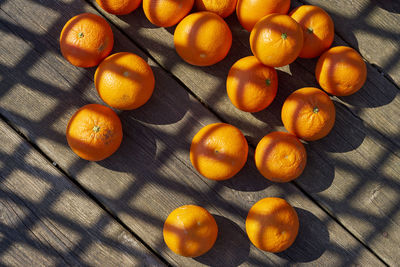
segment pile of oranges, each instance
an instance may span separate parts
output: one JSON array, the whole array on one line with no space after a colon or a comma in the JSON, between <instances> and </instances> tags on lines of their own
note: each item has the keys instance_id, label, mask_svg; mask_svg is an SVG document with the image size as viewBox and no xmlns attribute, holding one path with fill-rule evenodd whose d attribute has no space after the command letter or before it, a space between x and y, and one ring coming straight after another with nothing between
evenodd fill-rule
<instances>
[{"instance_id":1,"label":"pile of oranges","mask_svg":"<svg viewBox=\"0 0 400 267\"><path fill-rule=\"evenodd\" d=\"M275 68L290 64L298 58L319 58L314 74L322 89L307 87L296 90L285 100L281 112L282 123L288 132L270 132L260 140L255 151L255 164L260 173L266 178L274 182L288 182L300 176L306 166L307 156L305 148L301 140L312 141L326 137L333 127L335 120L335 107L328 94L342 96L353 94L362 87L366 79L366 63L353 48L341 46L330 48L334 38L334 24L329 15L318 6L304 5L289 12L290 0L190 0L183 1L167 0L143 0L143 10L148 20L155 25L162 27L177 26L174 33L174 43L176 51L183 60L190 64L198 66L210 66L224 59L230 50L232 42L232 33L224 18L235 12L240 23L250 34L250 45L253 55L241 59L234 63L227 76L226 84L227 94L233 105L244 112L258 112L268 107L273 101L278 92L278 77ZM95 86L100 97L106 104L115 109L130 110L139 108L149 100L154 90L155 80L151 67L140 57L127 51L110 55L114 41L111 27L101 16L85 13L71 18L65 25L61 33L60 44L62 54L72 64L79 67L98 66L94 76ZM247 160L248 144L242 132L234 126L224 123L215 123L204 127L194 136L190 149L190 160L196 170L206 178L219 181L231 178L241 170ZM66 130L67 141L72 150L81 158L92 161L102 160L113 154L120 145L123 137L121 122L116 113L109 107L98 104L90 104L81 108L71 117ZM283 251L292 245L298 233L299 222L295 209L283 199L270 197L259 200L250 210L246 220L246 231L251 242L259 249L275 253ZM163 233L167 246L177 254L188 257L197 257L211 249L217 238L218 228L213 216L204 208L193 205L185 205L174 210L165 221ZM98 5L109 13L117 15L128 14L140 6L142 0L97 0ZM197 12L189 14L194 5Z\"/></svg>"}]
</instances>

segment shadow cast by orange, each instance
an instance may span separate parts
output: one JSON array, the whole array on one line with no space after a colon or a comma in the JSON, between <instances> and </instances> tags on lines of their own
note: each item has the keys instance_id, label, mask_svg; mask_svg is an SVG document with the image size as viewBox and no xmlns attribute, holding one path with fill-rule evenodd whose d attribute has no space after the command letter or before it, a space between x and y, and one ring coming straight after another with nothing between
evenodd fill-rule
<instances>
[{"instance_id":1,"label":"shadow cast by orange","mask_svg":"<svg viewBox=\"0 0 400 267\"><path fill-rule=\"evenodd\" d=\"M329 232L326 225L318 218L310 212L306 210L299 208L295 208L296 211L299 218L300 225L298 235L293 245L286 250L276 255L286 259L291 262L294 263L310 262L315 260L319 258L330 246L330 241Z\"/></svg>"},{"instance_id":2,"label":"shadow cast by orange","mask_svg":"<svg viewBox=\"0 0 400 267\"><path fill-rule=\"evenodd\" d=\"M224 266L231 267L238 266L245 261L251 264L253 260L249 257L250 247L250 242L245 232L235 223L225 217L217 215L213 215L217 223L219 232L216 242L211 250L205 254L194 259L199 262L206 265L216 267L221 265L216 264L216 262L221 262L214 260L218 258L224 260Z\"/></svg>"}]
</instances>

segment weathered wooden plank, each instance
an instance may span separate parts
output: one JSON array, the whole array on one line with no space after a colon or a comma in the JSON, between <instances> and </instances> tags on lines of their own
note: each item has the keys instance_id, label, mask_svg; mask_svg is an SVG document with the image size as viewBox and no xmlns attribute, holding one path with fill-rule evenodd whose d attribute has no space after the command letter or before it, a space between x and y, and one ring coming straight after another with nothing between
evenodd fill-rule
<instances>
[{"instance_id":1,"label":"weathered wooden plank","mask_svg":"<svg viewBox=\"0 0 400 267\"><path fill-rule=\"evenodd\" d=\"M400 166L399 162L400 126L395 119L400 112L400 96L396 87L387 80L368 64L368 81L360 92L350 97L334 98L338 114L337 122L333 132L326 139L308 144L309 162L306 171L296 183L341 221L348 229L369 246L381 257L390 264L395 264L400 258L398 245L392 246L388 244L400 244L399 227L399 218ZM237 111L226 96L225 79L231 65L240 58L251 54L248 43L249 34L241 28L234 16L227 19L234 36L232 49L225 60L211 67L199 68L184 63L174 51L172 34L174 29L153 28L140 10L128 16L117 17L102 13L122 29L160 64L178 78L198 97L224 120L237 126L243 131L252 145L256 145L261 137L272 130L283 130L280 118L280 109L285 98L294 90L304 86L317 86L313 72L316 60L300 60L279 70L279 86L277 99L267 110L253 114ZM378 196L383 207L372 201ZM338 36L335 41L338 45L343 42Z\"/></svg>"},{"instance_id":2,"label":"weathered wooden plank","mask_svg":"<svg viewBox=\"0 0 400 267\"><path fill-rule=\"evenodd\" d=\"M81 161L67 147L64 134L67 121L77 107L91 101L98 101L92 82L89 78L94 71L75 68L62 59L55 41L64 23L70 17L85 10L94 11L78 1L65 5L61 2L43 2L48 8L36 6L32 14L33 2L17 0L2 6L0 29L6 38L0 40L1 62L15 62L10 66L3 66L4 95L0 100L2 114L6 117L83 186L89 190L137 234L172 263L178 265L221 265L228 266L245 265L249 266L286 264L291 263L320 265L383 264L316 205L291 184L271 184L259 175L252 163L252 149L249 162L236 178L228 182L218 183L201 178L190 165L188 154L191 138L204 125L218 120L163 70L114 29L117 41L115 51L132 51L147 59L155 72L157 87L149 103L139 110L121 113L125 136L120 150L107 160L97 163ZM297 208L301 222L300 235L292 249L280 255L264 253L250 245L244 231L244 220L251 205L264 196L281 196L286 198ZM178 206L191 203L202 205L214 214L220 228L220 234L215 248L203 257L192 259L176 256L165 247L161 233L163 222L169 213ZM46 14L55 12L64 15L49 26L45 20ZM45 29L46 34L38 37L26 24ZM10 52L10 44L18 42L20 51L19 57ZM44 17L36 18L38 11ZM31 43L20 42L25 38ZM11 12L13 17L6 15Z\"/></svg>"},{"instance_id":3,"label":"weathered wooden plank","mask_svg":"<svg viewBox=\"0 0 400 267\"><path fill-rule=\"evenodd\" d=\"M0 119L0 208L1 212L0 221L0 261L2 265L11 266L90 266L163 266L159 259L149 251L133 236L98 206L33 148Z\"/></svg>"},{"instance_id":4,"label":"weathered wooden plank","mask_svg":"<svg viewBox=\"0 0 400 267\"><path fill-rule=\"evenodd\" d=\"M365 59L371 63L376 65L391 77L390 78L400 87L400 29L398 25L400 24L400 3L397 1L373 0L355 0L350 2L345 0L324 1L318 0L299 0L303 3L317 5L325 9L333 18L336 32L348 43L359 51Z\"/></svg>"},{"instance_id":5,"label":"weathered wooden plank","mask_svg":"<svg viewBox=\"0 0 400 267\"><path fill-rule=\"evenodd\" d=\"M107 17L126 32L129 36L152 56L165 68L169 70L211 107L219 113L229 116L231 120L239 123L239 119L234 115L236 110L227 97L225 90L225 79L230 67L236 60L251 54L249 47L249 34L240 25L234 16L229 17L227 21L231 28L234 36L233 46L227 58L215 66L204 68L198 68L184 63L176 53L173 44L173 33L174 29L154 28L150 22L145 18L142 11L139 10L128 16L118 17L103 13ZM374 68L368 64L368 79L362 90L352 96L337 98L335 99L349 107L351 111L400 147L400 141L398 137L400 126L393 118L400 113L400 95L398 89L388 81ZM304 86L318 86L314 76L316 60L299 60L288 66L280 69L279 76L280 80L280 96L285 97L294 90ZM256 129L269 128L275 125L280 125L280 118L279 113L275 112L276 121L268 116L268 121L261 121L256 118L248 122L240 121L250 127L250 135ZM335 44L344 44L342 40L336 35ZM256 113L261 116L268 112ZM147 28L152 28L150 32Z\"/></svg>"}]
</instances>

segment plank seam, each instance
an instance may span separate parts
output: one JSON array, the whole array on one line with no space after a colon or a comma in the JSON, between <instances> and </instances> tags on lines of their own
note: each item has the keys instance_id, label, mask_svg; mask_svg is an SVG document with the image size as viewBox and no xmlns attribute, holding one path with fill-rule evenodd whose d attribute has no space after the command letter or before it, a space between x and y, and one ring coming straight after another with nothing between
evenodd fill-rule
<instances>
[{"instance_id":1,"label":"plank seam","mask_svg":"<svg viewBox=\"0 0 400 267\"><path fill-rule=\"evenodd\" d=\"M224 121L218 114L198 97L188 88L184 85L185 84L163 67L159 65L159 64L151 55L147 55L158 65L170 76L182 86L197 100L205 107L216 117L221 121ZM20 132L13 127L3 118L10 127L26 140L38 151L48 160L54 164L49 157L45 154L32 142ZM88 195L98 204L96 200L98 200L89 194L83 189L78 182L75 183L76 180L72 178L58 166L55 166L84 192ZM111 25L112 24L123 34L139 48L147 54L149 53L139 45L134 41L122 30L110 21ZM296 186L304 194L312 200L319 206L317 202L311 197L303 191L300 187ZM111 215L115 219L119 217L113 216L112 211L107 212L109 210L101 205L102 209L104 210ZM132 233L129 227L124 226L125 229ZM98 10L95 6L90 3L88 4L92 5L96 10ZM341 223L340 225L347 231L347 230ZM138 239L145 245L145 244L139 237ZM355 114L350 111L353 115L358 118ZM123 223L116 220L122 225L124 225ZM320 208L326 212L326 210L320 207ZM328 216L331 213L327 212ZM156 255L159 254L152 252ZM349 233L353 236L351 232ZM359 243L363 244L362 242ZM380 259L379 257L376 258Z\"/></svg>"},{"instance_id":2,"label":"plank seam","mask_svg":"<svg viewBox=\"0 0 400 267\"><path fill-rule=\"evenodd\" d=\"M364 245L364 247L376 257L384 264L387 266L390 266L366 244L356 236L341 223L330 211L318 202L307 192L300 186L299 187L298 183L295 181L290 182L295 185L299 190L313 201L314 201L317 206L323 210L339 225L355 239L359 242Z\"/></svg>"},{"instance_id":3,"label":"plank seam","mask_svg":"<svg viewBox=\"0 0 400 267\"><path fill-rule=\"evenodd\" d=\"M134 232L123 222L119 218L116 214L115 214L98 200L94 195L80 184L77 180L73 178L65 171L54 161L47 155L33 142L28 138L11 123L7 118L0 114L0 119L5 123L33 148L45 158L45 160L51 164L76 186L107 214L119 224L121 225L123 229L127 231L143 245L150 252L166 265L168 266L172 266L167 260L160 255L150 246L141 238Z\"/></svg>"},{"instance_id":4,"label":"plank seam","mask_svg":"<svg viewBox=\"0 0 400 267\"><path fill-rule=\"evenodd\" d=\"M335 35L336 35L341 38L341 40L345 42L348 46L356 50L361 56L365 62L366 62L379 72L377 73L383 74L383 78L384 76L388 82L392 84L399 90L400 90L400 86L396 84L389 74L384 71L381 67L373 63L371 63L355 48L347 41L343 37L341 34L335 31ZM304 2L304 0L298 0L301 4L305 5L309 5L308 3Z\"/></svg>"},{"instance_id":5,"label":"plank seam","mask_svg":"<svg viewBox=\"0 0 400 267\"><path fill-rule=\"evenodd\" d=\"M50 244L45 245L41 239L31 230L31 228L26 225L23 219L19 216L18 212L16 212L12 206L13 205L8 204L9 207L12 211L18 218L19 220L25 227L37 240L37 241L45 247ZM28 210L34 214L34 213L25 203L21 198L16 195L15 195L20 201ZM58 250L55 250L55 251L63 261L67 264L68 264L68 261L64 258L62 254L60 254ZM8 188L8 190L13 191L6 185L4 186Z\"/></svg>"},{"instance_id":6,"label":"plank seam","mask_svg":"<svg viewBox=\"0 0 400 267\"><path fill-rule=\"evenodd\" d=\"M228 123L217 114L214 110L201 99L177 77L174 75L167 69L158 62L147 50L134 40L117 25L111 21L106 17L103 16L101 11L92 3L88 0L85 0L85 2L95 9L105 20L116 28L122 34L129 40L134 44L144 53L156 63L158 67L162 69L168 74L185 89L197 100L206 108L219 120L222 122ZM322 210L337 223L356 240L361 244L370 252L384 264L387 266L390 266L379 256L368 246L358 238L348 229L331 213L324 207L319 204L313 197L304 190L295 182L290 182L298 189L307 197L312 201ZM357 117L359 119L364 122L364 121L353 113L351 112L353 116ZM212 188L213 191L220 196L220 194ZM255 148L251 143L250 145L254 150ZM370 124L365 122L368 126ZM342 37L338 35L340 38Z\"/></svg>"}]
</instances>

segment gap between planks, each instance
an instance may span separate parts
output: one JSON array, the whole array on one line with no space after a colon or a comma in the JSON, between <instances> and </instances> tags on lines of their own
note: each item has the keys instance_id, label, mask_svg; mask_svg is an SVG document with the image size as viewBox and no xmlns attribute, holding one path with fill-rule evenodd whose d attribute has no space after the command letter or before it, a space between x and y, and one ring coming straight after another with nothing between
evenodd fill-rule
<instances>
[{"instance_id":1,"label":"gap between planks","mask_svg":"<svg viewBox=\"0 0 400 267\"><path fill-rule=\"evenodd\" d=\"M380 73L384 75L382 76L389 82L393 85L399 90L400 90L400 89L399 85L397 85L387 72L385 72L383 68L374 63L369 62L360 52L357 48L353 47L343 36L343 35L336 31L335 30L335 35L339 36L346 44L348 46L352 48L358 52L365 62L366 62L370 65ZM303 5L311 5L303 0L296 0L299 2Z\"/></svg>"},{"instance_id":2,"label":"gap between planks","mask_svg":"<svg viewBox=\"0 0 400 267\"><path fill-rule=\"evenodd\" d=\"M221 117L215 110L206 103L197 95L191 90L185 84L182 80L177 77L169 70L159 63L141 44L137 42L126 33L121 27L110 20L102 14L103 10L101 10L89 0L83 0L86 2L98 12L107 22L111 24L117 29L129 40L137 46L144 54L150 58L162 69L171 77L178 83L192 96L214 115L217 119L225 123L229 123ZM365 248L375 256L383 263L387 266L389 266L382 258L363 241L355 235L339 221L330 210L320 204L315 198L301 187L295 180L289 183L291 183L299 190L308 198L312 201L321 209L329 215L330 217L356 240L362 244ZM375 68L379 73L383 73L386 80L393 85L398 89L400 89L391 79L390 76L381 70L379 68L376 64L373 64L363 57L359 51L351 46L341 35L336 32L334 33L341 38L343 42L357 51L362 57L365 62ZM358 119L362 121L367 125L371 125L365 121L354 113L347 105L342 105L351 115ZM391 143L396 146L391 140L378 131L373 130L383 138ZM255 149L255 146L249 142L249 146ZM301 4L306 5L302 0L298 0ZM387 147L390 151L394 152L391 147ZM213 188L211 189L217 194L219 193ZM397 154L393 153L396 157L400 157ZM184 164L186 162L181 162Z\"/></svg>"},{"instance_id":3,"label":"gap between planks","mask_svg":"<svg viewBox=\"0 0 400 267\"><path fill-rule=\"evenodd\" d=\"M131 229L123 222L109 209L105 206L90 192L84 187L75 179L71 178L69 174L57 164L57 162L53 160L39 148L36 144L31 141L8 120L0 113L0 119L7 125L24 140L36 151L41 155L52 165L58 170L71 182L76 186L89 198L107 214L120 225L124 229L128 232L142 244L147 249L153 254L161 261L168 266L172 266L167 260L160 255Z\"/></svg>"},{"instance_id":4,"label":"gap between planks","mask_svg":"<svg viewBox=\"0 0 400 267\"><path fill-rule=\"evenodd\" d=\"M207 105L204 105L203 101L198 101L200 102L205 106L207 107ZM129 39L130 40L134 43L136 43L130 39L132 38L129 38L129 36L127 36ZM175 76L171 74L171 77L172 75L175 79L176 81L177 77L176 79ZM214 113L216 112L213 112L214 114L215 115L219 118L219 116L217 116L218 115ZM141 50L143 50L142 47L139 46ZM180 83L181 84L183 83L181 82L180 82L179 78L178 80ZM125 36L126 34L122 31ZM167 71L165 71L168 73L171 73ZM152 58L150 55L148 56ZM192 92L193 96L196 96L193 94ZM146 52L143 53L147 54ZM186 88L186 86L183 87ZM197 96L196 99L198 99ZM345 228L344 228L344 229L348 230ZM163 69L165 70L164 67Z\"/></svg>"}]
</instances>

